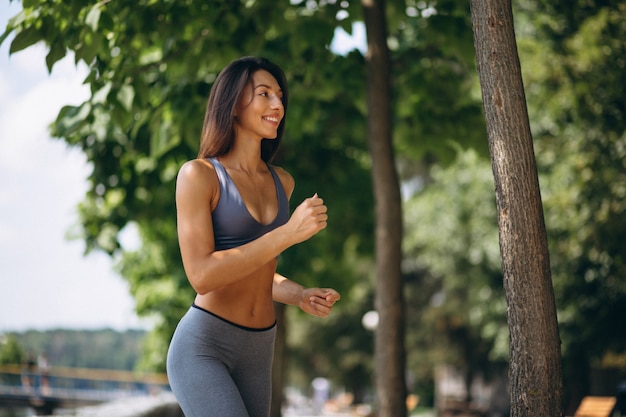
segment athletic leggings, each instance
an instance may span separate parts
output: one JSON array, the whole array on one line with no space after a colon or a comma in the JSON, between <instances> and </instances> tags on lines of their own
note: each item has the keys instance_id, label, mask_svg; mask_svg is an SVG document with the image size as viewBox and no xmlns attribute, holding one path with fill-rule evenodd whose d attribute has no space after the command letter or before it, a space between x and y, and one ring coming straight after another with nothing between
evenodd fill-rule
<instances>
[{"instance_id":1,"label":"athletic leggings","mask_svg":"<svg viewBox=\"0 0 626 417\"><path fill-rule=\"evenodd\" d=\"M180 321L172 338L167 357L167 373L172 390L186 417L268 417L270 408L271 384L271 373L276 325L263 329L253 329L237 325L219 317L199 307L194 304Z\"/></svg>"}]
</instances>

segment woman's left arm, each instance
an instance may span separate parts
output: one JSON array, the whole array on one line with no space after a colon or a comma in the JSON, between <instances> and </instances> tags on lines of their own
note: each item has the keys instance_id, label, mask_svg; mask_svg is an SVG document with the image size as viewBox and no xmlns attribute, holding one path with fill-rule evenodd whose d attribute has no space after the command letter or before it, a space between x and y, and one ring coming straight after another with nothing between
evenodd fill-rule
<instances>
[{"instance_id":1,"label":"woman's left arm","mask_svg":"<svg viewBox=\"0 0 626 417\"><path fill-rule=\"evenodd\" d=\"M277 273L274 274L272 293L274 301L285 304L297 306L305 312L311 315L319 317L327 317L330 313L334 304L341 298L339 293L336 290L328 288L306 288ZM273 167L281 180L288 199L290 199L295 186L295 182L292 176L286 171L279 167Z\"/></svg>"},{"instance_id":2,"label":"woman's left arm","mask_svg":"<svg viewBox=\"0 0 626 417\"><path fill-rule=\"evenodd\" d=\"M340 298L340 294L332 288L306 288L275 272L273 283L273 300L285 304L293 305L297 306L307 313L314 316L321 317L327 317L331 311L333 306Z\"/></svg>"}]
</instances>

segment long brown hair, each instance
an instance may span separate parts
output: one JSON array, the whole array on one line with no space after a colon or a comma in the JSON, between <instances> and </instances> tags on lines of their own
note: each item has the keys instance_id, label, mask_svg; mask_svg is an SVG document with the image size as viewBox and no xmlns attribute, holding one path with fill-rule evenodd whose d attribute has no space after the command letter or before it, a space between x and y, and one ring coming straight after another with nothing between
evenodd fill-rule
<instances>
[{"instance_id":1,"label":"long brown hair","mask_svg":"<svg viewBox=\"0 0 626 417\"><path fill-rule=\"evenodd\" d=\"M276 139L263 139L261 143L261 158L266 162L271 162L276 154L281 143L287 111L288 101L288 92L286 78L282 69L265 58L259 57L242 57L228 64L220 73L214 83L209 96L204 121L198 158L216 157L226 154L231 148L235 137L234 116L236 107L245 89L248 85L254 73L259 70L266 70L275 78L282 90L282 98L284 109L284 116L279 125Z\"/></svg>"}]
</instances>

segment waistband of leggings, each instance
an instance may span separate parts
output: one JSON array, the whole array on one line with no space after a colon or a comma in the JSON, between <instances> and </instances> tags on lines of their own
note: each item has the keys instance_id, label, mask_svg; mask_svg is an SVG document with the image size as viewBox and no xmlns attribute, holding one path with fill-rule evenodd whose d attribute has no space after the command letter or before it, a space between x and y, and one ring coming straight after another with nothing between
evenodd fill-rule
<instances>
[{"instance_id":1,"label":"waistband of leggings","mask_svg":"<svg viewBox=\"0 0 626 417\"><path fill-rule=\"evenodd\" d=\"M245 326L235 323L220 316L193 303L192 303L191 307L201 311L210 315L230 325L234 326L243 330L255 332L262 332L267 331L273 329L277 324L276 320L272 325L264 328L254 328Z\"/></svg>"}]
</instances>

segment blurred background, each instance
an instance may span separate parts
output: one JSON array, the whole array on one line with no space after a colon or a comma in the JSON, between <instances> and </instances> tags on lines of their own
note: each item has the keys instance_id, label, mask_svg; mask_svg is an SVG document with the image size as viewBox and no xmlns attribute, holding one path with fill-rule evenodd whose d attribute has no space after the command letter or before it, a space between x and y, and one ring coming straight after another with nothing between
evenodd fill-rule
<instances>
[{"instance_id":1,"label":"blurred background","mask_svg":"<svg viewBox=\"0 0 626 417\"><path fill-rule=\"evenodd\" d=\"M282 255L278 271L305 285L332 286L344 295L328 320L316 320L290 307L276 306L281 327L275 360L284 415L354 413L365 416L376 412L373 342L375 329L374 200L367 140L365 31L359 1L191 1L161 0L132 3L63 1L3 1L0 5L0 27L8 29L0 47L0 364L20 366L44 357L46 366L162 373L170 334L194 297L180 263L175 231L174 182L180 164L195 157L208 92L220 68L241 55L264 55L282 66L289 80L290 98L285 139L274 164L285 167L296 179L295 203L317 191L330 207L329 229ZM406 362L407 405L412 415L508 415L508 331L500 259L493 176L489 159L468 4L459 0L430 1L394 0L385 5L391 64L394 150L401 187L403 217L402 274ZM543 202L563 356L564 408L570 416L585 395L624 397L626 374L626 124L625 117L626 1L523 0L514 5L515 26Z\"/></svg>"}]
</instances>

